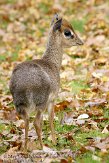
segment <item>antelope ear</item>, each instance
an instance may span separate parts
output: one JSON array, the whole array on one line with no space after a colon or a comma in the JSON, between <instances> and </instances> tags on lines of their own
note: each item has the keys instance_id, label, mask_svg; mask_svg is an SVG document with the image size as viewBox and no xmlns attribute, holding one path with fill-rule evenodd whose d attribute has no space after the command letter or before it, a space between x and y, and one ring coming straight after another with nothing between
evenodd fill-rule
<instances>
[{"instance_id":1,"label":"antelope ear","mask_svg":"<svg viewBox=\"0 0 109 163\"><path fill-rule=\"evenodd\" d=\"M62 23L62 18L60 19L55 23L53 27L53 31L56 32L58 30L60 30Z\"/></svg>"},{"instance_id":2,"label":"antelope ear","mask_svg":"<svg viewBox=\"0 0 109 163\"><path fill-rule=\"evenodd\" d=\"M52 25L57 21L59 20L59 15L56 13L55 13L52 19L51 24Z\"/></svg>"}]
</instances>

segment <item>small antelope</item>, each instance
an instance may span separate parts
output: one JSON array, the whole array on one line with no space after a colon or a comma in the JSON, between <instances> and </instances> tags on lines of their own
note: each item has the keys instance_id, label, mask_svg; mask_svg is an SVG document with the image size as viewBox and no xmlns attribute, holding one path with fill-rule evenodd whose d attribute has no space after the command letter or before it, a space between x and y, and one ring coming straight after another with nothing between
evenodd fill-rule
<instances>
[{"instance_id":1,"label":"small antelope","mask_svg":"<svg viewBox=\"0 0 109 163\"><path fill-rule=\"evenodd\" d=\"M27 61L17 65L14 69L12 75L10 82L10 90L13 97L14 104L16 108L17 113L24 119L25 123L25 140L24 149L27 150L28 135L29 125L29 113L34 110L36 113L34 124L38 138L41 148L43 148L43 144L41 136L42 132L42 127L43 113L46 109L48 110L50 127L53 144L54 143L56 142L55 133L53 122L54 118L54 101L57 96L59 88L60 88L60 70L62 59L63 52L63 48L65 48L78 45L83 45L83 43L79 37L78 37L70 23L66 20L62 18L60 18L56 13L54 17L52 20L49 33L47 46L45 52L42 57L41 59L31 60L33 61Z\"/></svg>"}]
</instances>

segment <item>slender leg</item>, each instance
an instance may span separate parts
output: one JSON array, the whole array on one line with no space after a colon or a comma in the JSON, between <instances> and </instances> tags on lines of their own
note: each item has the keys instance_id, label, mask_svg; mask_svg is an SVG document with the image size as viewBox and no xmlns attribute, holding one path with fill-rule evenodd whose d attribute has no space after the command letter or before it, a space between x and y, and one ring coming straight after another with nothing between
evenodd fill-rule
<instances>
[{"instance_id":1,"label":"slender leg","mask_svg":"<svg viewBox=\"0 0 109 163\"><path fill-rule=\"evenodd\" d=\"M40 143L41 148L43 148L42 137L41 138L42 130L42 113L39 111L38 111L35 118L34 124L38 138L38 139Z\"/></svg>"},{"instance_id":2,"label":"slender leg","mask_svg":"<svg viewBox=\"0 0 109 163\"><path fill-rule=\"evenodd\" d=\"M24 147L27 152L27 146L28 140L28 136L29 124L29 119L27 117L25 120L25 142Z\"/></svg>"},{"instance_id":3,"label":"slender leg","mask_svg":"<svg viewBox=\"0 0 109 163\"><path fill-rule=\"evenodd\" d=\"M52 139L52 141L55 145L56 141L55 134L54 125L53 120L54 122L54 102L50 102L48 106L49 120L51 133Z\"/></svg>"},{"instance_id":4,"label":"slender leg","mask_svg":"<svg viewBox=\"0 0 109 163\"><path fill-rule=\"evenodd\" d=\"M29 118L27 113L26 112L25 110L22 115L21 113L20 115L22 118L23 120L24 118L25 124L25 136L24 149L25 153L27 150L28 137L29 123Z\"/></svg>"}]
</instances>

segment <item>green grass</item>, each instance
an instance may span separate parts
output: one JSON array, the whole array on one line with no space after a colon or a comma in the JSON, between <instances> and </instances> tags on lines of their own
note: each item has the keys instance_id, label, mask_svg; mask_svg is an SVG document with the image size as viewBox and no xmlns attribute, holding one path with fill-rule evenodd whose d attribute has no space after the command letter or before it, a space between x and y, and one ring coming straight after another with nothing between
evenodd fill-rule
<instances>
[{"instance_id":1,"label":"green grass","mask_svg":"<svg viewBox=\"0 0 109 163\"><path fill-rule=\"evenodd\" d=\"M56 127L56 131L61 134L71 131L76 127L72 125L66 125L68 124L63 125L59 125L59 122L57 122L55 123ZM57 123L57 124L56 125L56 123Z\"/></svg>"},{"instance_id":2,"label":"green grass","mask_svg":"<svg viewBox=\"0 0 109 163\"><path fill-rule=\"evenodd\" d=\"M13 50L14 48L14 50L10 52L11 51L8 52L7 50L7 53L1 54L0 57L0 62L7 61L9 59L11 61L16 61L18 59L18 55L21 48L21 46L19 45L14 45Z\"/></svg>"},{"instance_id":3,"label":"green grass","mask_svg":"<svg viewBox=\"0 0 109 163\"><path fill-rule=\"evenodd\" d=\"M0 62L3 61L5 61L7 56L8 55L4 54L2 55L1 53L0 58Z\"/></svg>"},{"instance_id":4,"label":"green grass","mask_svg":"<svg viewBox=\"0 0 109 163\"><path fill-rule=\"evenodd\" d=\"M74 152L78 151L83 147L87 146L88 142L90 142L90 139L96 139L97 137L104 138L108 136L109 134L105 134L101 132L103 130L96 130L92 129L84 131L81 128L81 126L77 126L64 124L62 125L60 122L60 120L56 120L55 123L55 129L57 137L57 145L54 146L48 138L50 134L49 123L50 122L46 121L45 120L43 128L44 132L44 135L46 135L43 140L45 144L46 144L51 148L53 148L57 150L67 149L71 149ZM87 150L82 153L83 154L77 155L75 162L76 161L78 163L100 163L98 162L102 163L99 160L100 159L106 160L108 162L106 159L101 157L100 154L100 150L95 150L95 152L92 152ZM58 119L62 118L64 111L57 113ZM67 137L68 134L70 134L72 138L72 140L69 140ZM102 121L104 122L100 122L100 125L104 125L105 126L106 121ZM95 160L94 160L93 156L97 157L98 160ZM87 126L87 121L85 125ZM106 157L108 157L107 155Z\"/></svg>"},{"instance_id":5,"label":"green grass","mask_svg":"<svg viewBox=\"0 0 109 163\"><path fill-rule=\"evenodd\" d=\"M82 147L88 144L89 140L88 138L92 138L93 139L98 137L103 138L107 137L108 135L109 134L104 134L99 130L95 130L91 129L87 131L83 131L80 126L69 125L65 124L62 125L60 122L60 120L56 120L55 123L55 129L57 137L57 145L54 146L49 138L50 132L49 123L47 119L45 122L44 120L43 130L44 132L44 136L43 140L44 144L46 144L51 148L53 148L59 150L66 149L70 149L74 152L75 152L81 149L81 147ZM76 159L77 163L81 163L81 162L85 163L89 162L94 163L99 163L99 161L93 160L93 157L91 156L95 155L99 157L99 150L97 150L93 153L89 151L86 151L82 154L76 157ZM0 132L3 132L3 130L7 130L10 131L14 126L15 130L18 130L16 126L11 123L10 125L1 124L0 127ZM5 152L7 150L7 146L4 146L3 150L0 146L0 152L1 154ZM58 118L61 117L64 112L65 111L61 112L60 112L57 114ZM66 135L70 134L72 136L73 140L69 140ZM18 131L17 135L20 132ZM101 124L103 123L105 122L101 122Z\"/></svg>"},{"instance_id":6,"label":"green grass","mask_svg":"<svg viewBox=\"0 0 109 163\"><path fill-rule=\"evenodd\" d=\"M42 37L45 31L45 28L39 27L39 29L42 35L41 35Z\"/></svg>"},{"instance_id":7,"label":"green grass","mask_svg":"<svg viewBox=\"0 0 109 163\"><path fill-rule=\"evenodd\" d=\"M88 152L83 155L79 156L76 160L77 163L100 163L100 161L95 160L94 161L92 157L93 153L89 152Z\"/></svg>"},{"instance_id":8,"label":"green grass","mask_svg":"<svg viewBox=\"0 0 109 163\"><path fill-rule=\"evenodd\" d=\"M75 30L77 30L82 33L84 32L84 28L86 21L84 19L80 20L73 19L71 22L72 25Z\"/></svg>"},{"instance_id":9,"label":"green grass","mask_svg":"<svg viewBox=\"0 0 109 163\"><path fill-rule=\"evenodd\" d=\"M9 94L10 93L9 90L8 84L2 80L0 80L0 83L2 86L3 87L2 90L4 93L5 94ZM2 75L1 72L0 75Z\"/></svg>"},{"instance_id":10,"label":"green grass","mask_svg":"<svg viewBox=\"0 0 109 163\"><path fill-rule=\"evenodd\" d=\"M74 136L76 141L80 143L84 143L83 144L87 143L87 138L97 138L95 137L105 138L108 134L101 133L101 131L90 129L90 131L85 132L87 131L84 132L80 131L75 134L75 136Z\"/></svg>"},{"instance_id":11,"label":"green grass","mask_svg":"<svg viewBox=\"0 0 109 163\"><path fill-rule=\"evenodd\" d=\"M14 124L10 122L10 124L5 124L1 123L0 126L0 133L1 133L5 130L9 132L10 132L10 130L16 126L12 125Z\"/></svg>"},{"instance_id":12,"label":"green grass","mask_svg":"<svg viewBox=\"0 0 109 163\"><path fill-rule=\"evenodd\" d=\"M0 16L1 21L0 19L0 28L5 29L7 28L9 22L5 20L1 17Z\"/></svg>"},{"instance_id":13,"label":"green grass","mask_svg":"<svg viewBox=\"0 0 109 163\"><path fill-rule=\"evenodd\" d=\"M5 136L2 135L2 133L5 129L5 131L9 131L9 127L8 126L4 124L0 124L0 155L7 151L7 145L5 144L4 143Z\"/></svg>"},{"instance_id":14,"label":"green grass","mask_svg":"<svg viewBox=\"0 0 109 163\"><path fill-rule=\"evenodd\" d=\"M0 145L0 155L6 152L7 150L7 145Z\"/></svg>"},{"instance_id":15,"label":"green grass","mask_svg":"<svg viewBox=\"0 0 109 163\"><path fill-rule=\"evenodd\" d=\"M109 118L109 108L104 108L104 118Z\"/></svg>"},{"instance_id":16,"label":"green grass","mask_svg":"<svg viewBox=\"0 0 109 163\"><path fill-rule=\"evenodd\" d=\"M13 4L17 2L17 0L4 0L7 2L5 3L9 3Z\"/></svg>"},{"instance_id":17,"label":"green grass","mask_svg":"<svg viewBox=\"0 0 109 163\"><path fill-rule=\"evenodd\" d=\"M6 125L4 124L0 124L0 133L1 133L5 130L7 129Z\"/></svg>"},{"instance_id":18,"label":"green grass","mask_svg":"<svg viewBox=\"0 0 109 163\"><path fill-rule=\"evenodd\" d=\"M38 6L41 11L46 14L47 12L48 14L49 9L48 5L46 3L42 2L38 4L40 5Z\"/></svg>"},{"instance_id":19,"label":"green grass","mask_svg":"<svg viewBox=\"0 0 109 163\"><path fill-rule=\"evenodd\" d=\"M84 82L86 81L78 80L74 80L70 82L69 85L72 89L72 92L75 94L79 93L82 89L86 89L90 87Z\"/></svg>"}]
</instances>

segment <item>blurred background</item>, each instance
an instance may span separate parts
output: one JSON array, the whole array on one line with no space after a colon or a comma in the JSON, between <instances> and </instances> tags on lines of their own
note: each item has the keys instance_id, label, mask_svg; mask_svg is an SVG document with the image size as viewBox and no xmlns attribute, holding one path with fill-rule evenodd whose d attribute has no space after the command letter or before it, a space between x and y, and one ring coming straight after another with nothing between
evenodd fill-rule
<instances>
[{"instance_id":1,"label":"blurred background","mask_svg":"<svg viewBox=\"0 0 109 163\"><path fill-rule=\"evenodd\" d=\"M53 14L57 12L66 18L72 24L74 28L79 34L84 41L84 47L74 47L69 50L64 51L71 56L64 59L69 60L72 58L73 65L71 66L73 67L72 71L75 71L75 64L82 61L81 59L88 59L85 66L91 63L87 63L95 59L93 64L104 64L109 59L107 59L109 52L109 4L108 0L65 0L67 1L59 0L50 1L46 0L0 0L0 77L1 75L0 84L0 88L1 94L8 91L7 85L7 81L13 68L13 66L16 62L20 62L26 60L34 59L40 57L43 53L45 49L50 24ZM65 61L66 65L68 61ZM5 79L5 83L3 82Z\"/></svg>"},{"instance_id":2,"label":"blurred background","mask_svg":"<svg viewBox=\"0 0 109 163\"><path fill-rule=\"evenodd\" d=\"M36 59L41 57L45 50L51 20L54 14L58 13L70 22L75 30L84 42L84 45L80 47L73 47L69 49L65 49L63 57L62 65L61 70L61 82L62 88L60 89L59 96L56 102L60 104L55 106L56 111L65 109L65 108L69 107L74 110L76 116L85 111L91 116L96 116L96 118L101 118L101 115L108 119L109 113L108 105L109 93L109 0L42 0L0 0L0 116L1 120L0 129L0 141L1 139L0 152L2 153L7 150L7 147L14 146L12 142L4 145L4 149L2 148L4 140L3 138L3 133L4 129L7 131L4 134L6 137L6 133L11 134L17 134L20 129L18 128L15 130L13 126L7 125L9 122L6 121L15 121L20 123L17 116L13 105L12 98L9 91L9 80L13 69L16 64L26 60ZM101 132L106 125L107 125L108 121L107 120L101 124L100 128L91 128L98 131L98 135L101 135ZM85 125L81 130L86 132ZM91 106L92 110L85 108ZM21 130L24 127L20 126ZM81 111L79 113L78 107ZM62 145L62 141L60 141L61 146ZM72 101L71 105L68 104ZM61 130L59 128L58 132ZM89 129L87 131L89 134Z\"/></svg>"}]
</instances>

